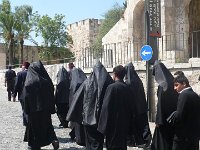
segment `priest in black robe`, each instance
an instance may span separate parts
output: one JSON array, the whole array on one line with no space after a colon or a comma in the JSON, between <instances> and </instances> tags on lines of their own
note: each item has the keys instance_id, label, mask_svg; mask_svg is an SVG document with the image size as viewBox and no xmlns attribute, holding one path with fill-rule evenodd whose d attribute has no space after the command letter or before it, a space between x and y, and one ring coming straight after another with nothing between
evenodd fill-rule
<instances>
[{"instance_id":1,"label":"priest in black robe","mask_svg":"<svg viewBox=\"0 0 200 150\"><path fill-rule=\"evenodd\" d=\"M148 147L151 141L152 137L151 132L149 126L148 118L147 113L147 105L146 98L144 90L143 84L136 71L132 63L129 63L129 64L125 66L126 70L126 78L125 76L126 82L125 80L126 83L129 87L131 91L131 102L134 111L132 115L132 121L129 128L133 130L129 131L128 142L129 144L141 146L142 145Z\"/></svg>"},{"instance_id":2,"label":"priest in black robe","mask_svg":"<svg viewBox=\"0 0 200 150\"><path fill-rule=\"evenodd\" d=\"M97 62L93 68L93 72L91 74L84 82L79 88L75 94L74 99L69 110L67 117L70 121L81 123L84 125L86 136L86 149L91 150L103 150L103 142L104 138L102 134L98 131L97 132L97 128L99 117L104 96L107 86L113 82L112 78L106 70L104 66L99 62Z\"/></svg>"},{"instance_id":3,"label":"priest in black robe","mask_svg":"<svg viewBox=\"0 0 200 150\"><path fill-rule=\"evenodd\" d=\"M69 74L65 68L63 67L59 69L57 76L57 81L55 95L55 101L57 109L56 112L58 117L60 121L60 125L58 126L63 126L65 128L69 127L68 126L68 121L66 119L67 114L69 107L69 99L70 87L70 83Z\"/></svg>"},{"instance_id":4,"label":"priest in black robe","mask_svg":"<svg viewBox=\"0 0 200 150\"><path fill-rule=\"evenodd\" d=\"M70 92L69 103L70 107L72 107L71 104L74 100L74 96L76 92L84 81L85 81L87 77L86 76L84 72L79 68L72 67L74 68L70 70L70 77L71 81L70 84ZM85 146L85 134L83 125L80 123L71 121L70 124L70 126L71 130L69 134L72 140L76 139L75 140L78 145Z\"/></svg>"},{"instance_id":5,"label":"priest in black robe","mask_svg":"<svg viewBox=\"0 0 200 150\"><path fill-rule=\"evenodd\" d=\"M158 61L157 60L154 64L153 69L153 73L155 77L155 79L158 84L157 96L158 98L157 107L156 122L155 120L156 125L152 141L151 148L153 150L171 150L172 148L173 139L174 135L174 129L166 120L170 115L170 114L176 110L178 98L178 94L174 89L173 82L174 78L170 72L162 62Z\"/></svg>"},{"instance_id":6,"label":"priest in black robe","mask_svg":"<svg viewBox=\"0 0 200 150\"><path fill-rule=\"evenodd\" d=\"M28 124L26 127L26 131L24 141L28 142L28 146L29 145L31 149L38 150L42 147L48 145L49 145L51 142L55 150L59 148L59 143L53 128L51 117L51 114L55 113L54 87L52 82L41 61L37 61L39 62L32 63L29 67L27 74L24 88L23 93L24 99L24 110L25 112L28 116Z\"/></svg>"},{"instance_id":7,"label":"priest in black robe","mask_svg":"<svg viewBox=\"0 0 200 150\"><path fill-rule=\"evenodd\" d=\"M113 78L115 82L114 83L109 85L104 96L102 108L98 125L98 131L105 135L106 139L106 148L109 150L127 150L127 141L126 139L128 134L129 128L129 123L130 117L132 113L132 108L130 96L131 92L129 87L124 83L123 79L125 75L125 69L123 66L119 65L120 66L116 66L113 70Z\"/></svg>"}]
</instances>

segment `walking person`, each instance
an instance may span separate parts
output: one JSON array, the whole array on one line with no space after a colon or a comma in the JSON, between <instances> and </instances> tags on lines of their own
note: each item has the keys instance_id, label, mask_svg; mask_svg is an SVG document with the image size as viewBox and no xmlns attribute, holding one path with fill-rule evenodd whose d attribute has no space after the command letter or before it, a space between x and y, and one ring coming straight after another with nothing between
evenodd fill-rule
<instances>
[{"instance_id":1,"label":"walking person","mask_svg":"<svg viewBox=\"0 0 200 150\"><path fill-rule=\"evenodd\" d=\"M183 75L181 75L174 78L174 88L179 94L178 98L178 102L176 111L172 114L173 117L171 122L174 123L171 125L175 126L175 135L174 137L172 150L199 150L200 124L200 117L199 119L200 113L200 100L199 96L195 93L191 87L190 87L188 79Z\"/></svg>"},{"instance_id":2,"label":"walking person","mask_svg":"<svg viewBox=\"0 0 200 150\"><path fill-rule=\"evenodd\" d=\"M103 150L103 145L104 139L103 134L98 131L97 130L98 123L104 96L107 86L113 82L112 78L106 70L104 66L98 61L93 67L93 71L90 75L83 83L76 92L75 94L67 116L68 120L80 123L81 125L81 122L84 126L86 138L86 149L89 150Z\"/></svg>"},{"instance_id":3,"label":"walking person","mask_svg":"<svg viewBox=\"0 0 200 150\"><path fill-rule=\"evenodd\" d=\"M13 97L15 100L17 95L18 95L18 99L20 102L22 108L23 124L25 127L27 124L27 116L24 111L23 96L22 92L24 87L25 82L27 74L28 68L30 64L29 62L24 62L22 65L22 71L18 72L17 75L14 88Z\"/></svg>"},{"instance_id":4,"label":"walking person","mask_svg":"<svg viewBox=\"0 0 200 150\"><path fill-rule=\"evenodd\" d=\"M126 81L125 82L129 87L131 91L131 105L133 105L134 109L134 111L132 115L132 121L129 128L134 130L129 131L128 142L130 145L131 146L135 146L147 148L150 145L152 137L149 125L147 113L147 105L146 98L144 90L143 84L136 71L132 63L129 63L129 64L125 66L126 71L126 75L125 77Z\"/></svg>"},{"instance_id":5,"label":"walking person","mask_svg":"<svg viewBox=\"0 0 200 150\"><path fill-rule=\"evenodd\" d=\"M107 89L104 97L98 125L98 131L105 135L106 141L106 146L107 150L127 150L127 141L126 139L128 134L129 126L130 115L132 114L132 108L130 96L131 91L130 90L123 80L123 79L125 75L125 69L123 66L119 65L120 66L116 66L113 70L113 78L115 82L109 85Z\"/></svg>"},{"instance_id":6,"label":"walking person","mask_svg":"<svg viewBox=\"0 0 200 150\"><path fill-rule=\"evenodd\" d=\"M70 83L69 74L65 68L63 66L58 72L57 77L57 81L55 95L55 101L57 109L56 112L58 117L60 121L60 125L59 126L66 128L68 127L68 121L66 119L67 114L69 107L69 99L70 87Z\"/></svg>"},{"instance_id":7,"label":"walking person","mask_svg":"<svg viewBox=\"0 0 200 150\"><path fill-rule=\"evenodd\" d=\"M68 115L70 112L70 107L74 108L73 107L73 106L75 94L77 94L77 91L82 84L86 79L87 77L83 71L79 68L76 68L74 66L72 70L72 67L70 72L69 72L71 76L70 89L69 106L70 106L69 108ZM85 135L84 128L82 124L83 123L72 121L72 120L69 122L71 130L69 134L69 135L71 139L72 140L76 139L75 140L78 145L85 146Z\"/></svg>"},{"instance_id":8,"label":"walking person","mask_svg":"<svg viewBox=\"0 0 200 150\"><path fill-rule=\"evenodd\" d=\"M24 100L24 110L25 112L28 116L28 123L26 127L26 133L25 131L24 141L29 143L28 144L29 148L33 150L40 150L41 147L48 145L49 145L51 142L55 150L59 149L59 143L55 133L54 130L52 123L51 114L55 113L54 87L53 83L40 60L39 62L32 63L29 68L27 74L24 88L23 92Z\"/></svg>"},{"instance_id":9,"label":"walking person","mask_svg":"<svg viewBox=\"0 0 200 150\"><path fill-rule=\"evenodd\" d=\"M170 116L170 114L176 110L178 98L178 94L174 89L174 78L170 72L163 63L159 61L155 61L153 69L153 73L155 77L155 79L158 84L157 96L158 98L157 106L156 121L155 120L156 125L155 130L153 136L151 147L151 150L172 150L173 139L174 135L174 128L168 123L166 119Z\"/></svg>"},{"instance_id":10,"label":"walking person","mask_svg":"<svg viewBox=\"0 0 200 150\"><path fill-rule=\"evenodd\" d=\"M5 87L7 87L8 97L8 101L11 101L11 97L13 93L15 81L16 74L14 70L12 70L12 66L10 65L9 64L8 69L5 74ZM13 98L13 101L15 101L15 98Z\"/></svg>"}]
</instances>

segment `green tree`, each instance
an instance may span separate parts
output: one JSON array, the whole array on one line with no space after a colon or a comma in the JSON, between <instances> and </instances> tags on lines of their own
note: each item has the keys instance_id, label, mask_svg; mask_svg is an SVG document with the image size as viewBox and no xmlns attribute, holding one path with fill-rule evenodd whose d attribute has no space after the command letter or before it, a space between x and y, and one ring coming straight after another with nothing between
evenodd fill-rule
<instances>
[{"instance_id":1,"label":"green tree","mask_svg":"<svg viewBox=\"0 0 200 150\"><path fill-rule=\"evenodd\" d=\"M30 32L32 32L33 23L31 19L32 19L32 7L28 5L21 5L23 6L19 6L15 7L15 12L16 22L17 22L15 26L16 33L16 37L19 43L20 48L21 64L23 63L23 52L24 40L29 38L30 36Z\"/></svg>"},{"instance_id":2,"label":"green tree","mask_svg":"<svg viewBox=\"0 0 200 150\"><path fill-rule=\"evenodd\" d=\"M36 31L36 36L42 35L41 36L43 39L43 43L41 46L40 54L40 58L44 60L57 59L62 57L62 58L66 57L66 55L60 55L64 53L62 52L65 51L67 52L64 54L68 54L69 53L69 49L67 47L67 43L72 43L72 39L68 34L66 31L66 26L64 21L63 20L65 16L60 14L55 14L54 18L52 18L47 15L42 16L42 18L39 14L36 18L37 22Z\"/></svg>"},{"instance_id":3,"label":"green tree","mask_svg":"<svg viewBox=\"0 0 200 150\"><path fill-rule=\"evenodd\" d=\"M8 48L9 56L9 64L13 64L13 58L14 42L14 27L16 22L15 18L15 14L11 12L11 5L9 0L2 0L1 8L0 13L0 26L2 31L3 37L3 38L5 41Z\"/></svg>"},{"instance_id":4,"label":"green tree","mask_svg":"<svg viewBox=\"0 0 200 150\"><path fill-rule=\"evenodd\" d=\"M95 51L97 56L101 51L102 47L102 39L109 31L121 18L124 12L124 7L119 6L119 5L117 2L113 7L104 14L104 19L103 19L99 28L99 30L96 38L92 46L92 47Z\"/></svg>"}]
</instances>

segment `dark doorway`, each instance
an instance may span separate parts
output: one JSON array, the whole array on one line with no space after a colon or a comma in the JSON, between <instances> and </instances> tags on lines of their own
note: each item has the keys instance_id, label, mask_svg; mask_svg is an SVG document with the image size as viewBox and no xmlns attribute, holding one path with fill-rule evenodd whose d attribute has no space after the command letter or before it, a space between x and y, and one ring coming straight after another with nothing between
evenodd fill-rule
<instances>
[{"instance_id":1,"label":"dark doorway","mask_svg":"<svg viewBox=\"0 0 200 150\"><path fill-rule=\"evenodd\" d=\"M200 57L200 18L199 20L200 16L200 0L191 0L190 4L189 5L189 12L188 16L189 20L189 31L190 33L189 38L188 42L189 40L188 46L189 44L189 51L190 57Z\"/></svg>"}]
</instances>

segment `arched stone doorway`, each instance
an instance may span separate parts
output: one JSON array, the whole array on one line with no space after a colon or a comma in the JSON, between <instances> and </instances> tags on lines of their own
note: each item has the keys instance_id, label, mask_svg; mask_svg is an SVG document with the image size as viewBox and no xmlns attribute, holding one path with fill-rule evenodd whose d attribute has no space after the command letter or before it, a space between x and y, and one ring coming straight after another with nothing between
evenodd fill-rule
<instances>
[{"instance_id":1,"label":"arched stone doorway","mask_svg":"<svg viewBox=\"0 0 200 150\"><path fill-rule=\"evenodd\" d=\"M140 0L135 6L134 10L133 11L133 30L132 34L133 40L134 55L134 60L138 60L139 58L139 60L142 58L138 57L139 52L141 48L145 43L145 18L144 14L145 8L145 2L144 0ZM135 57L136 55L137 57L137 58Z\"/></svg>"},{"instance_id":2,"label":"arched stone doorway","mask_svg":"<svg viewBox=\"0 0 200 150\"><path fill-rule=\"evenodd\" d=\"M190 0L188 7L189 9L188 15L189 29L189 41L188 39L189 51L190 57L200 57L200 0Z\"/></svg>"}]
</instances>

